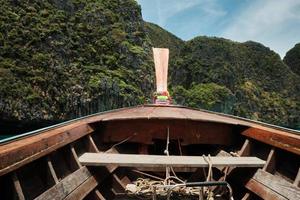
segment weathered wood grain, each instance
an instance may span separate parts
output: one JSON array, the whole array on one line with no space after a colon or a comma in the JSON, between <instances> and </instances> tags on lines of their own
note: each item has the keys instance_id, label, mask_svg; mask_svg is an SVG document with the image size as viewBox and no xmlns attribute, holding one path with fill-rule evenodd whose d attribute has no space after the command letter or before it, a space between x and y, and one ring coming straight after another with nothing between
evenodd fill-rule
<instances>
[{"instance_id":1,"label":"weathered wood grain","mask_svg":"<svg viewBox=\"0 0 300 200\"><path fill-rule=\"evenodd\" d=\"M0 146L0 176L7 173L12 171L30 162L48 154L57 149L66 145L92 132L93 128L87 124L75 125L69 127L65 127L47 132L43 133L14 142L4 145Z\"/></svg>"},{"instance_id":2,"label":"weathered wood grain","mask_svg":"<svg viewBox=\"0 0 300 200\"><path fill-rule=\"evenodd\" d=\"M52 162L48 156L47 158L47 165L49 169L51 175L56 185L58 183L59 181L53 166L52 163Z\"/></svg>"},{"instance_id":3,"label":"weathered wood grain","mask_svg":"<svg viewBox=\"0 0 300 200\"><path fill-rule=\"evenodd\" d=\"M248 189L257 195L265 200L286 200L288 199L282 196L276 192L267 187L261 183L256 181L257 180L251 179L247 182L246 187Z\"/></svg>"},{"instance_id":4,"label":"weathered wood grain","mask_svg":"<svg viewBox=\"0 0 300 200\"><path fill-rule=\"evenodd\" d=\"M70 148L72 156L75 162L74 163L78 169L79 168L82 166L79 161L78 158L76 151L73 144L70 144Z\"/></svg>"},{"instance_id":5,"label":"weathered wood grain","mask_svg":"<svg viewBox=\"0 0 300 200\"><path fill-rule=\"evenodd\" d=\"M208 163L200 156L166 156L150 155L128 154L115 154L93 153L85 153L79 157L79 161L84 165L91 166L104 166L114 164L125 167L162 167L167 165L177 167L208 167ZM214 167L223 167L227 166L242 167L264 167L265 161L255 157L211 157L211 161Z\"/></svg>"},{"instance_id":6,"label":"weathered wood grain","mask_svg":"<svg viewBox=\"0 0 300 200\"><path fill-rule=\"evenodd\" d=\"M300 187L300 168L299 166L298 172L296 176L293 184L296 186Z\"/></svg>"},{"instance_id":7,"label":"weathered wood grain","mask_svg":"<svg viewBox=\"0 0 300 200\"><path fill-rule=\"evenodd\" d=\"M36 200L60 200L65 198L88 179L92 176L90 172L86 167L82 167L70 175L61 180L60 182L36 198Z\"/></svg>"},{"instance_id":8,"label":"weathered wood grain","mask_svg":"<svg viewBox=\"0 0 300 200\"><path fill-rule=\"evenodd\" d=\"M23 193L22 188L20 184L20 182L16 173L14 171L11 176L13 183L16 193L17 198L20 200L25 200L24 194Z\"/></svg>"},{"instance_id":9,"label":"weathered wood grain","mask_svg":"<svg viewBox=\"0 0 300 200\"><path fill-rule=\"evenodd\" d=\"M264 199L268 200L275 199L280 199L299 200L300 198L300 188L295 186L291 183L287 182L287 181L277 176L275 176L269 173L259 169L255 174L251 180L246 184L246 188L257 194Z\"/></svg>"},{"instance_id":10,"label":"weathered wood grain","mask_svg":"<svg viewBox=\"0 0 300 200\"><path fill-rule=\"evenodd\" d=\"M253 128L249 128L242 132L242 135L249 137L262 142L287 151L300 155L300 134L294 134L286 132L287 133L278 132L274 130L274 131L256 128L252 127Z\"/></svg>"},{"instance_id":11,"label":"weathered wood grain","mask_svg":"<svg viewBox=\"0 0 300 200\"><path fill-rule=\"evenodd\" d=\"M273 148L271 149L266 162L265 167L264 165L263 170L268 171L266 172L273 173L275 171L276 163L275 156L276 158L275 152L275 148Z\"/></svg>"},{"instance_id":12,"label":"weathered wood grain","mask_svg":"<svg viewBox=\"0 0 300 200\"><path fill-rule=\"evenodd\" d=\"M95 199L98 200L106 200L104 196L100 193L98 189L95 189L94 194Z\"/></svg>"},{"instance_id":13,"label":"weathered wood grain","mask_svg":"<svg viewBox=\"0 0 300 200\"><path fill-rule=\"evenodd\" d=\"M72 200L76 199L77 200L81 200L89 194L98 184L98 183L95 177L93 176L91 176L83 183L78 187L70 194L64 199L67 200Z\"/></svg>"},{"instance_id":14,"label":"weathered wood grain","mask_svg":"<svg viewBox=\"0 0 300 200\"><path fill-rule=\"evenodd\" d=\"M101 151L99 151L97 146L96 145L91 135L89 135L87 136L88 140L88 143L89 151L98 153Z\"/></svg>"}]
</instances>

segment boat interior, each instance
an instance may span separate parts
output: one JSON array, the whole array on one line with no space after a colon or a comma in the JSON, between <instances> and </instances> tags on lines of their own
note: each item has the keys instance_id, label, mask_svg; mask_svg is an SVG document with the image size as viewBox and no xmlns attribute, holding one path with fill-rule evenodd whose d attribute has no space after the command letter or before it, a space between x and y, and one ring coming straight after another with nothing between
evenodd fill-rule
<instances>
[{"instance_id":1,"label":"boat interior","mask_svg":"<svg viewBox=\"0 0 300 200\"><path fill-rule=\"evenodd\" d=\"M44 129L22 137L0 144L0 191L1 199L95 199L99 200L132 199L284 199L300 199L300 137L299 132L222 114L176 106L145 105L102 113L64 123L48 129Z\"/></svg>"}]
</instances>

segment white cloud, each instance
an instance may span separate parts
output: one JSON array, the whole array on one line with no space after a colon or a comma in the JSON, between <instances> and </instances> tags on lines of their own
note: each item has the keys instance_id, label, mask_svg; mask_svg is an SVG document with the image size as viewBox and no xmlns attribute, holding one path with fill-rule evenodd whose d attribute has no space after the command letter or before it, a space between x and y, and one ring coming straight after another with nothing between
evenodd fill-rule
<instances>
[{"instance_id":1,"label":"white cloud","mask_svg":"<svg viewBox=\"0 0 300 200\"><path fill-rule=\"evenodd\" d=\"M240 16L236 16L236 19L226 28L221 36L235 40L240 41L252 40L261 42L277 52L283 57L286 51L292 47L295 43L300 42L300 0L256 0L247 8L241 12Z\"/></svg>"},{"instance_id":2,"label":"white cloud","mask_svg":"<svg viewBox=\"0 0 300 200\"><path fill-rule=\"evenodd\" d=\"M244 0L243 2L234 0L230 1L216 0L137 0L143 7L143 15L145 20L153 22L167 29L183 39L188 40L198 35L205 35L223 37L242 42L249 40L256 41L262 43L278 53L283 57L287 51L300 41L300 0Z\"/></svg>"},{"instance_id":3,"label":"white cloud","mask_svg":"<svg viewBox=\"0 0 300 200\"><path fill-rule=\"evenodd\" d=\"M155 0L157 6L157 10L159 18L159 24L163 26L164 26L167 20L178 13L190 8L198 4L199 2L199 0L179 0L181 1L175 0L166 0L162 1L160 0Z\"/></svg>"},{"instance_id":4,"label":"white cloud","mask_svg":"<svg viewBox=\"0 0 300 200\"><path fill-rule=\"evenodd\" d=\"M152 14L156 13L158 21L155 23L157 23L162 26L165 26L168 20L169 19L182 12L186 11L191 8L197 6L199 6L199 12L203 12L203 14L210 16L222 16L226 14L226 13L222 8L222 7L217 4L216 0L155 0L151 1L144 0L139 0L137 1L141 4L146 4L150 7L150 2L152 3Z\"/></svg>"}]
</instances>

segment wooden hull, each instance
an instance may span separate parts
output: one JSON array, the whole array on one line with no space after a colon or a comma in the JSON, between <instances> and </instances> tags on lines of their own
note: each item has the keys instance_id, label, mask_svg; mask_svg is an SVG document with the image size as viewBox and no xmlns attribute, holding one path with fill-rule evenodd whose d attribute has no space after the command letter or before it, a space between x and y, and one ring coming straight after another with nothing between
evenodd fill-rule
<instances>
[{"instance_id":1,"label":"wooden hull","mask_svg":"<svg viewBox=\"0 0 300 200\"><path fill-rule=\"evenodd\" d=\"M165 176L165 167L156 165L129 165L131 162L122 165L118 162L95 165L88 165L81 161L86 152L95 153L132 154L151 155L163 155L165 150L167 137L169 138L169 151L171 155L184 156L195 156L210 155L216 157L256 157L265 161L263 166L231 165L226 166L216 165L212 168L214 181L221 181L225 179L232 187L234 199L300 199L300 190L299 186L300 174L300 136L299 132L274 126L227 115L175 106L162 106L149 105L130 108L126 108L93 115L29 134L15 140L6 142L0 145L0 193L1 199L137 199L137 197L125 195L125 186L140 177L147 177L151 176L161 178ZM207 165L179 165L174 168L179 177L188 181L206 181ZM215 193L219 192L220 188L216 187L212 189ZM226 193L221 199L227 199Z\"/></svg>"}]
</instances>

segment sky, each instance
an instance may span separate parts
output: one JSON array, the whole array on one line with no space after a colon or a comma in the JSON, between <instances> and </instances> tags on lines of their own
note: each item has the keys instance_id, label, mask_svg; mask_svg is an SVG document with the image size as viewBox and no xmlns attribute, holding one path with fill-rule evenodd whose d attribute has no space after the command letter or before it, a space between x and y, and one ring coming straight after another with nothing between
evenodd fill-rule
<instances>
[{"instance_id":1,"label":"sky","mask_svg":"<svg viewBox=\"0 0 300 200\"><path fill-rule=\"evenodd\" d=\"M292 48L295 44L300 42L300 0L137 0L141 7L144 21L152 22L159 25L183 40L189 40L200 35L213 36L227 38L235 41L242 42L252 40L263 44L278 53L283 58L288 50Z\"/></svg>"}]
</instances>

